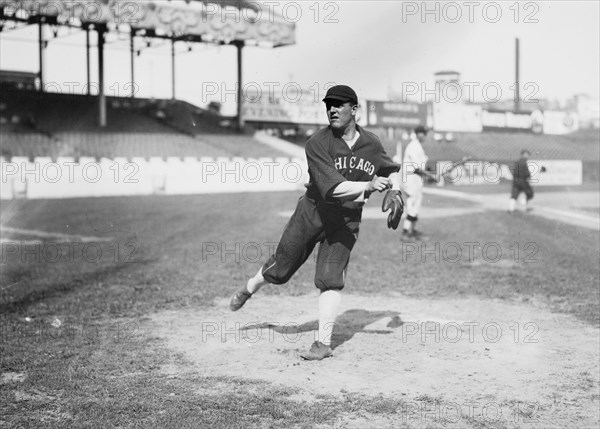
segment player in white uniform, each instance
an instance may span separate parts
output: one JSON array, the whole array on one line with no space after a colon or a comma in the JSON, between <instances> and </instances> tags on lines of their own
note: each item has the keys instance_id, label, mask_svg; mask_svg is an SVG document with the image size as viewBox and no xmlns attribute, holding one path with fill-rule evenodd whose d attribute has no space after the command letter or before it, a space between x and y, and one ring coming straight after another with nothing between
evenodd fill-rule
<instances>
[{"instance_id":1,"label":"player in white uniform","mask_svg":"<svg viewBox=\"0 0 600 429\"><path fill-rule=\"evenodd\" d=\"M422 126L417 126L414 130L415 137L408 144L404 153L402 172L403 172L403 186L407 198L405 210L407 215L404 221L403 228L403 235L411 237L418 237L419 233L415 228L422 203L423 185L423 178L428 175L425 170L426 163L428 159L422 146L427 134L427 129Z\"/></svg>"}]
</instances>

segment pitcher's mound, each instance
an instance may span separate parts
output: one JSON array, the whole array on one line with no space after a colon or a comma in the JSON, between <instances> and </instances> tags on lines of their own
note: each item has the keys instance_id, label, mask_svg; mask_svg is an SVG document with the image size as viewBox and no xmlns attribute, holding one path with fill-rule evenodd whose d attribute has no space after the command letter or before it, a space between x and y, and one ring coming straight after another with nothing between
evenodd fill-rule
<instances>
[{"instance_id":1,"label":"pitcher's mound","mask_svg":"<svg viewBox=\"0 0 600 429\"><path fill-rule=\"evenodd\" d=\"M436 398L465 412L465 404L477 404L480 410L487 404L507 418L524 407L541 422L553 425L577 422L581 426L597 423L599 374L599 331L567 315L554 314L534 306L474 298L445 300L418 300L400 296L368 297L344 294L337 328L333 338L334 356L316 363L299 360L298 353L310 347L314 340L317 327L317 296L271 296L258 293L237 313L228 311L228 300L220 300L205 312L173 311L159 313L152 317L158 333L172 349L182 352L197 365L197 372L209 376L231 376L263 380L299 388L305 400L319 394L357 393L372 396L380 395L407 398Z\"/></svg>"}]
</instances>

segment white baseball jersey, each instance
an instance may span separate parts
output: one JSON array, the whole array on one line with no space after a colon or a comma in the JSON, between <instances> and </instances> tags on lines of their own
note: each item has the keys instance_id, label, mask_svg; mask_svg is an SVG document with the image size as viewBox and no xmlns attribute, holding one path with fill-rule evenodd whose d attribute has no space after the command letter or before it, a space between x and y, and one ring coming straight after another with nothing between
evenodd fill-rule
<instances>
[{"instance_id":1,"label":"white baseball jersey","mask_svg":"<svg viewBox=\"0 0 600 429\"><path fill-rule=\"evenodd\" d=\"M403 180L405 189L408 194L417 192L421 192L423 185L423 178L413 172L418 168L424 172L428 158L426 155L420 142L415 138L410 141L405 150L402 169Z\"/></svg>"}]
</instances>

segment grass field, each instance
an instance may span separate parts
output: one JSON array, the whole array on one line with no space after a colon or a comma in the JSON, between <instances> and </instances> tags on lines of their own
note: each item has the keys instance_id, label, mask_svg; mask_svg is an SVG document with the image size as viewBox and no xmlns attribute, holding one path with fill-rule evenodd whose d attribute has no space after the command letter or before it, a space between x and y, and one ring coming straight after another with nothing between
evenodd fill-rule
<instances>
[{"instance_id":1,"label":"grass field","mask_svg":"<svg viewBox=\"0 0 600 429\"><path fill-rule=\"evenodd\" d=\"M276 361L269 344L249 345L204 345L198 338L195 350L181 334L198 335L203 320L233 321L226 309L227 298L255 273L276 243L287 219L279 213L293 209L299 193L284 193L30 201L18 200L2 202L1 343L1 422L4 427L370 427L499 427L598 426L599 368L588 357L597 352L600 321L599 232L535 216L490 210L457 216L432 216L450 207L468 209L470 203L430 194L424 203L431 217L424 216L419 225L428 234L423 242L404 242L379 219L364 219L347 277L348 309L340 319L354 331L341 331L334 358L314 364L301 363L293 353L301 345L280 343ZM476 385L441 377L440 386L418 394L403 377L403 355L419 360L419 347L396 350L394 359L388 356L390 344L378 339L396 337L396 328L411 321L410 311L442 314L450 304L457 311L479 309L469 316L502 315L517 308L523 321L552 323L587 334L587 348L572 373L559 358L561 374L544 374L566 388L553 390L553 396L525 397L540 409L519 408L518 393L504 391L488 380ZM284 286L264 288L240 313L249 320L267 322L265 313L284 323L301 307L306 321L315 319L314 257ZM406 419L399 410L416 403L432 407L457 398L461 391L465 400L475 396L518 411L497 419L480 419L461 412L459 421L439 415L437 419ZM379 367L384 375L394 367L400 385L371 388L368 372ZM355 374L354 389L329 387L321 381L329 375L335 378ZM238 370L227 371L228 358L242 359ZM364 338L373 339L367 357L359 346ZM386 327L367 328L382 318L391 318ZM456 351L441 344L439 353L448 356ZM294 381L318 377L313 386ZM452 381L454 396L440 387ZM353 372L353 358L365 365ZM376 208L381 202L378 196L369 205ZM494 357L502 366L502 356Z\"/></svg>"}]
</instances>

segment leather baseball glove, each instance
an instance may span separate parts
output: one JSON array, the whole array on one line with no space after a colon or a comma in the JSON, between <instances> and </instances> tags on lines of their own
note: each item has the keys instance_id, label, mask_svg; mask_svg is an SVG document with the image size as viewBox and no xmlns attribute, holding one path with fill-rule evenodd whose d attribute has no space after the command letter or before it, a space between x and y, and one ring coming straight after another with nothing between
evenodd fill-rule
<instances>
[{"instance_id":1,"label":"leather baseball glove","mask_svg":"<svg viewBox=\"0 0 600 429\"><path fill-rule=\"evenodd\" d=\"M387 222L388 228L396 230L400 222L404 209L404 203L402 198L402 194L400 190L388 190L385 195L383 200L382 207L382 211L385 212L391 209L391 211L388 217Z\"/></svg>"}]
</instances>

